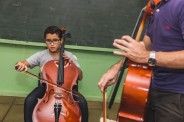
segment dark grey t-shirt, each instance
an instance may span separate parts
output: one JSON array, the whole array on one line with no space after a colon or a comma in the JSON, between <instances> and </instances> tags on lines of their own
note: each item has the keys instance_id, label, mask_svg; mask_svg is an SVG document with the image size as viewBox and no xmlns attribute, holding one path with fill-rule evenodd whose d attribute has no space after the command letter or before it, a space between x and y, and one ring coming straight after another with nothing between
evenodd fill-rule
<instances>
[{"instance_id":1,"label":"dark grey t-shirt","mask_svg":"<svg viewBox=\"0 0 184 122\"><path fill-rule=\"evenodd\" d=\"M51 60L58 60L58 58L53 58L50 54L48 49L42 51L40 51L34 54L25 60L30 64L30 68L32 68L36 66L43 67L44 64ZM65 51L65 53L64 51L65 55L71 59L77 67L81 67L80 66L77 60L76 56L74 56L71 52Z\"/></svg>"}]
</instances>

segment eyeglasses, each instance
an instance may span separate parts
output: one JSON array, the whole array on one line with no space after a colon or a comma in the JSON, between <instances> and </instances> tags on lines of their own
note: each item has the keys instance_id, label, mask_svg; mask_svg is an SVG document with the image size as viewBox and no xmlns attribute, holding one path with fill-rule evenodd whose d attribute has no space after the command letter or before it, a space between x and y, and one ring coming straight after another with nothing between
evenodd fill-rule
<instances>
[{"instance_id":1,"label":"eyeglasses","mask_svg":"<svg viewBox=\"0 0 184 122\"><path fill-rule=\"evenodd\" d=\"M52 39L46 39L46 43L50 44L54 43L52 44L58 44L58 43L60 39L56 39L50 40Z\"/></svg>"}]
</instances>

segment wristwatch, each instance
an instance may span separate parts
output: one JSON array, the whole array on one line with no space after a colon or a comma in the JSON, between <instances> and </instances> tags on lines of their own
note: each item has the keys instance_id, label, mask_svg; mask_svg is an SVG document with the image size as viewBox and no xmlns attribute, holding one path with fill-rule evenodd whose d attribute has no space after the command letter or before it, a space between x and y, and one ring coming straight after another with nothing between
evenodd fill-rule
<instances>
[{"instance_id":1,"label":"wristwatch","mask_svg":"<svg viewBox=\"0 0 184 122\"><path fill-rule=\"evenodd\" d=\"M152 67L156 65L156 55L155 57L156 53L155 51L150 51L150 55L148 61L148 65Z\"/></svg>"}]
</instances>

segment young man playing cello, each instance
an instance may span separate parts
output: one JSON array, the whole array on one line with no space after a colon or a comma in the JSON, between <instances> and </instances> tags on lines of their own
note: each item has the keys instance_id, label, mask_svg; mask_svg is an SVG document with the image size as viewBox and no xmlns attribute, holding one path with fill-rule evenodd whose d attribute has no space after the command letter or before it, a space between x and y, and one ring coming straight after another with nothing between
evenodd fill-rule
<instances>
[{"instance_id":1,"label":"young man playing cello","mask_svg":"<svg viewBox=\"0 0 184 122\"><path fill-rule=\"evenodd\" d=\"M63 43L62 33L61 29L55 26L50 26L48 27L47 27L44 33L44 37L46 45L48 49L38 52L26 59L27 60L17 62L15 65L16 69L20 72L29 70L28 69L28 68L32 68L39 65L40 69L49 61L52 60L59 60L59 53L61 45L62 41ZM24 105L24 121L27 122L32 122L32 116L34 108L38 102L37 98L41 99L44 95L46 90L46 84L44 83L40 83L38 87L37 87L26 97ZM84 97L82 96L80 97L74 97L78 102L79 100L79 106L81 110L82 116L82 122L88 122L88 110L87 103ZM72 60L77 67L78 69L78 80L82 80L82 72L80 68L80 66L75 56L71 53L67 51L64 51L64 55L65 55Z\"/></svg>"}]
</instances>

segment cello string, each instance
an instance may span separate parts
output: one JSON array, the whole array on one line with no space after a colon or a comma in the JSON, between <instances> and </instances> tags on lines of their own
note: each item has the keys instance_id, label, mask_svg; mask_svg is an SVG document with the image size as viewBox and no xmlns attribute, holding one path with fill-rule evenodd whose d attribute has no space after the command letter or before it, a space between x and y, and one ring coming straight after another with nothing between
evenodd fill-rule
<instances>
[{"instance_id":1,"label":"cello string","mask_svg":"<svg viewBox=\"0 0 184 122\"><path fill-rule=\"evenodd\" d=\"M41 80L45 83L47 83L47 84L52 86L55 87L56 87L64 91L65 92L66 92L78 97L80 96L76 91L68 90L60 86L57 86L57 85L53 83L38 76L28 71L25 71L26 74L31 77L36 79Z\"/></svg>"}]
</instances>

